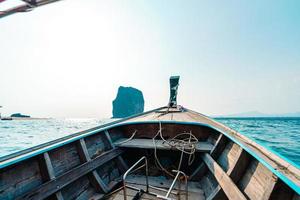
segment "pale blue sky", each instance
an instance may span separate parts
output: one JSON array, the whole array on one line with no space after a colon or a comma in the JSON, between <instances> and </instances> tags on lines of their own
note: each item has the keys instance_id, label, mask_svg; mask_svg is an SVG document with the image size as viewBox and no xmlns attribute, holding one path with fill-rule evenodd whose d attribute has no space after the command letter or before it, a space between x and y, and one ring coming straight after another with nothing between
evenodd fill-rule
<instances>
[{"instance_id":1,"label":"pale blue sky","mask_svg":"<svg viewBox=\"0 0 300 200\"><path fill-rule=\"evenodd\" d=\"M146 110L167 104L169 93L168 79L170 75L181 75L178 102L182 105L206 114L228 114L256 110L267 113L300 112L300 0L248 1L244 0L234 1L146 1L138 0L126 1L66 0L39 8L31 12L12 15L0 20L0 105L4 106L3 113L8 114L19 112L39 117L111 117L111 102L115 97L119 85L136 87L144 92Z\"/></svg>"}]
</instances>

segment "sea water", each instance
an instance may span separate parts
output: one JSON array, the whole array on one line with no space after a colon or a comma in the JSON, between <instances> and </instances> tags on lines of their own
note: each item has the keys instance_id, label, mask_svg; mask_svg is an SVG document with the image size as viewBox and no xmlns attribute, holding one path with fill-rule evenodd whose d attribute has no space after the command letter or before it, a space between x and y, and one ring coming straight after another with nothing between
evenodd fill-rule
<instances>
[{"instance_id":1,"label":"sea water","mask_svg":"<svg viewBox=\"0 0 300 200\"><path fill-rule=\"evenodd\" d=\"M102 120L96 119L49 119L47 120L24 120L0 121L0 157L28 148L68 135L90 128L109 122L111 119ZM217 118L216 120L226 125L252 139L264 146L285 157L300 166L300 118Z\"/></svg>"},{"instance_id":2,"label":"sea water","mask_svg":"<svg viewBox=\"0 0 300 200\"><path fill-rule=\"evenodd\" d=\"M98 119L50 119L42 120L16 120L8 121L0 120L0 157L22 150L66 136L81 131L109 122L111 119L100 120Z\"/></svg>"},{"instance_id":3,"label":"sea water","mask_svg":"<svg viewBox=\"0 0 300 200\"><path fill-rule=\"evenodd\" d=\"M258 143L270 149L276 153L286 158L294 163L300 167L300 118L220 118L216 120L222 123L244 135L254 140Z\"/></svg>"}]
</instances>

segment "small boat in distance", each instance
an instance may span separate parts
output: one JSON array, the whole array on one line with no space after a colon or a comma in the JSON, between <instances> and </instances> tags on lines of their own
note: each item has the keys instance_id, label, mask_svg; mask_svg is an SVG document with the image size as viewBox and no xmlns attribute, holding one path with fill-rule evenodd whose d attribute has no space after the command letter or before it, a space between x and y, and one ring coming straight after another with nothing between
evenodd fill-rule
<instances>
[{"instance_id":1,"label":"small boat in distance","mask_svg":"<svg viewBox=\"0 0 300 200\"><path fill-rule=\"evenodd\" d=\"M12 120L12 117L1 117L0 119L3 120Z\"/></svg>"},{"instance_id":2,"label":"small boat in distance","mask_svg":"<svg viewBox=\"0 0 300 200\"><path fill-rule=\"evenodd\" d=\"M169 105L112 122L81 132L74 134L0 158L0 199L29 199L33 200L48 199L68 200L73 199L107 199L111 200L152 199L194 199L251 199L300 200L300 170L298 166L294 166L280 156L243 135L204 115L181 106L177 105L177 94L179 77L170 77L170 98Z\"/></svg>"}]
</instances>

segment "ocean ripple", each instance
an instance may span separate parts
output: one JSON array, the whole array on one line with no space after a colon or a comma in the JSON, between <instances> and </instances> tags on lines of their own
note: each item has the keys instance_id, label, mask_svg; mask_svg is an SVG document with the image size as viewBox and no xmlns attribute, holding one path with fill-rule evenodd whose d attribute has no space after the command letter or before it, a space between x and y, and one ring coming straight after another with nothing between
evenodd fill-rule
<instances>
[{"instance_id":1,"label":"ocean ripple","mask_svg":"<svg viewBox=\"0 0 300 200\"><path fill-rule=\"evenodd\" d=\"M228 126L246 136L254 140L260 144L264 146L269 148L278 154L283 156L300 166L300 118L250 118L244 119L240 118L231 119L221 118L216 120Z\"/></svg>"}]
</instances>

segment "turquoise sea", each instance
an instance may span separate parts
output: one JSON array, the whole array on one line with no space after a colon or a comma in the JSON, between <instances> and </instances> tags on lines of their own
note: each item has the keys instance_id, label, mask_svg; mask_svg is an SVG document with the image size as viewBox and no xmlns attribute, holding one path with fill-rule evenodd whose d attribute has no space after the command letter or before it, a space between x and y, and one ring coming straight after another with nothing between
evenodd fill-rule
<instances>
[{"instance_id":1,"label":"turquoise sea","mask_svg":"<svg viewBox=\"0 0 300 200\"><path fill-rule=\"evenodd\" d=\"M83 130L109 122L111 119L104 120L94 119L49 119L47 120L26 120L4 121L0 121L0 157L40 144ZM236 130L259 143L282 155L298 165L300 165L300 118L217 118L216 120Z\"/></svg>"},{"instance_id":2,"label":"turquoise sea","mask_svg":"<svg viewBox=\"0 0 300 200\"><path fill-rule=\"evenodd\" d=\"M288 159L299 166L300 166L300 118L217 118L216 120L222 123L244 135L254 140L258 143L270 149Z\"/></svg>"}]
</instances>

